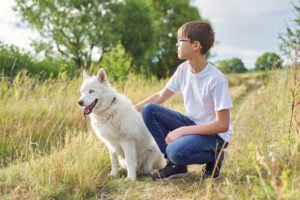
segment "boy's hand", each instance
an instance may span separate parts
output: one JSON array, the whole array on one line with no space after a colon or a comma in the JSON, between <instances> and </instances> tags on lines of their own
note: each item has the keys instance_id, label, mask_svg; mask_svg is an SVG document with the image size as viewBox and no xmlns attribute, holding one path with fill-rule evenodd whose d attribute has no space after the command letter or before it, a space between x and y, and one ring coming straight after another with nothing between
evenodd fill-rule
<instances>
[{"instance_id":1,"label":"boy's hand","mask_svg":"<svg viewBox=\"0 0 300 200\"><path fill-rule=\"evenodd\" d=\"M134 106L137 111L140 112L141 112L141 110L140 106L136 105Z\"/></svg>"},{"instance_id":2,"label":"boy's hand","mask_svg":"<svg viewBox=\"0 0 300 200\"><path fill-rule=\"evenodd\" d=\"M183 132L184 134L184 127L181 127L176 129L173 131L168 133L167 137L165 139L166 144L169 144L174 141L178 138L184 135Z\"/></svg>"}]
</instances>

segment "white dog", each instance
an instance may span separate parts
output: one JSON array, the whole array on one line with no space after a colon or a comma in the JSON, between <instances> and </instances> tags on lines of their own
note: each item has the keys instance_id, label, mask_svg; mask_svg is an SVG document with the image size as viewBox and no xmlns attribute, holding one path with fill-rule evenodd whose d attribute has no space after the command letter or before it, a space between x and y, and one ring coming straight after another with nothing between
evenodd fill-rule
<instances>
[{"instance_id":1,"label":"white dog","mask_svg":"<svg viewBox=\"0 0 300 200\"><path fill-rule=\"evenodd\" d=\"M86 120L86 114L91 114L91 124L98 137L105 143L109 150L112 167L110 174L112 176L117 175L120 167L127 168L127 179L136 180L136 173L141 174L150 174L155 169L161 169L166 165L165 160L158 147L144 123L140 114L132 104L130 100L116 91L108 82L104 69L101 68L96 76L91 77L83 70L83 82L80 90L82 95L78 102L79 105L84 107L83 110L83 115Z\"/></svg>"}]
</instances>

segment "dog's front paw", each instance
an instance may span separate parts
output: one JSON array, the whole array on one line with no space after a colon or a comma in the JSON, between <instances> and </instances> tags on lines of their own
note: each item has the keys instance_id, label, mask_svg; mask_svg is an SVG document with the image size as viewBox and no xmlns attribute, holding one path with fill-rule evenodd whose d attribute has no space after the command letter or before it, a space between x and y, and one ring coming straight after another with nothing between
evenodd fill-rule
<instances>
[{"instance_id":1,"label":"dog's front paw","mask_svg":"<svg viewBox=\"0 0 300 200\"><path fill-rule=\"evenodd\" d=\"M111 170L111 173L110 171L109 176L113 176L113 177L117 175L118 174L118 170Z\"/></svg>"},{"instance_id":2,"label":"dog's front paw","mask_svg":"<svg viewBox=\"0 0 300 200\"><path fill-rule=\"evenodd\" d=\"M127 180L136 180L136 176L132 175L131 176L127 176L126 179Z\"/></svg>"}]
</instances>

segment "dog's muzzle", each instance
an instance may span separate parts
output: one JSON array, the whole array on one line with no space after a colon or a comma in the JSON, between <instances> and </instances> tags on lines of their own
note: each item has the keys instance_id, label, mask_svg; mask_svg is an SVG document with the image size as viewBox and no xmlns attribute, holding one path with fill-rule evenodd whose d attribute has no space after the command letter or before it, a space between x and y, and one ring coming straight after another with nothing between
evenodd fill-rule
<instances>
[{"instance_id":1,"label":"dog's muzzle","mask_svg":"<svg viewBox=\"0 0 300 200\"><path fill-rule=\"evenodd\" d=\"M78 103L80 106L84 107L83 110L83 116L86 121L86 115L91 114L98 101L98 99L95 99L90 105L86 106L84 106L84 102L83 100L79 100Z\"/></svg>"},{"instance_id":2,"label":"dog's muzzle","mask_svg":"<svg viewBox=\"0 0 300 200\"><path fill-rule=\"evenodd\" d=\"M80 106L84 106L84 101L82 100L80 100L77 102Z\"/></svg>"}]
</instances>

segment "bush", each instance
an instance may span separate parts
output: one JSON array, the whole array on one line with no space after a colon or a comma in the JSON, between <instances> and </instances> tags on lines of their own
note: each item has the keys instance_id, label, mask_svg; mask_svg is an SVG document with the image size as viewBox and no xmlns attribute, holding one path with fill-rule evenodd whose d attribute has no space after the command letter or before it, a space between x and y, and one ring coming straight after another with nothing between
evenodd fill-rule
<instances>
[{"instance_id":1,"label":"bush","mask_svg":"<svg viewBox=\"0 0 300 200\"><path fill-rule=\"evenodd\" d=\"M216 65L223 73L242 73L247 72L247 70L243 63L241 59L237 58L231 58L233 59L226 60L222 60L217 62Z\"/></svg>"},{"instance_id":2,"label":"bush","mask_svg":"<svg viewBox=\"0 0 300 200\"><path fill-rule=\"evenodd\" d=\"M282 68L282 62L283 62L280 57L280 56L275 53L266 52L261 56L257 58L255 65L255 70L269 70L275 68Z\"/></svg>"},{"instance_id":3,"label":"bush","mask_svg":"<svg viewBox=\"0 0 300 200\"><path fill-rule=\"evenodd\" d=\"M50 77L50 76L57 77L61 70L67 71L69 75L73 75L76 69L76 64L71 61L54 60L46 59L40 61L34 58L36 57L32 55L28 52L25 52L17 47L13 45L6 45L0 44L0 73L4 76L12 78L16 76L20 71L26 71L28 75L37 76L42 79L46 79Z\"/></svg>"},{"instance_id":4,"label":"bush","mask_svg":"<svg viewBox=\"0 0 300 200\"><path fill-rule=\"evenodd\" d=\"M33 68L33 62L29 54L27 53L22 53L18 47L11 45L12 46L2 45L0 47L0 69L2 73L5 76L14 77L17 73L17 72L21 70L26 69L30 72L34 71Z\"/></svg>"},{"instance_id":5,"label":"bush","mask_svg":"<svg viewBox=\"0 0 300 200\"><path fill-rule=\"evenodd\" d=\"M105 69L108 76L112 77L112 79L116 81L119 80L127 80L129 74L133 72L134 69L132 65L132 57L127 54L126 53L124 48L120 42L119 42L116 47L116 48L107 53L103 55L103 60L102 58L101 66Z\"/></svg>"}]
</instances>

